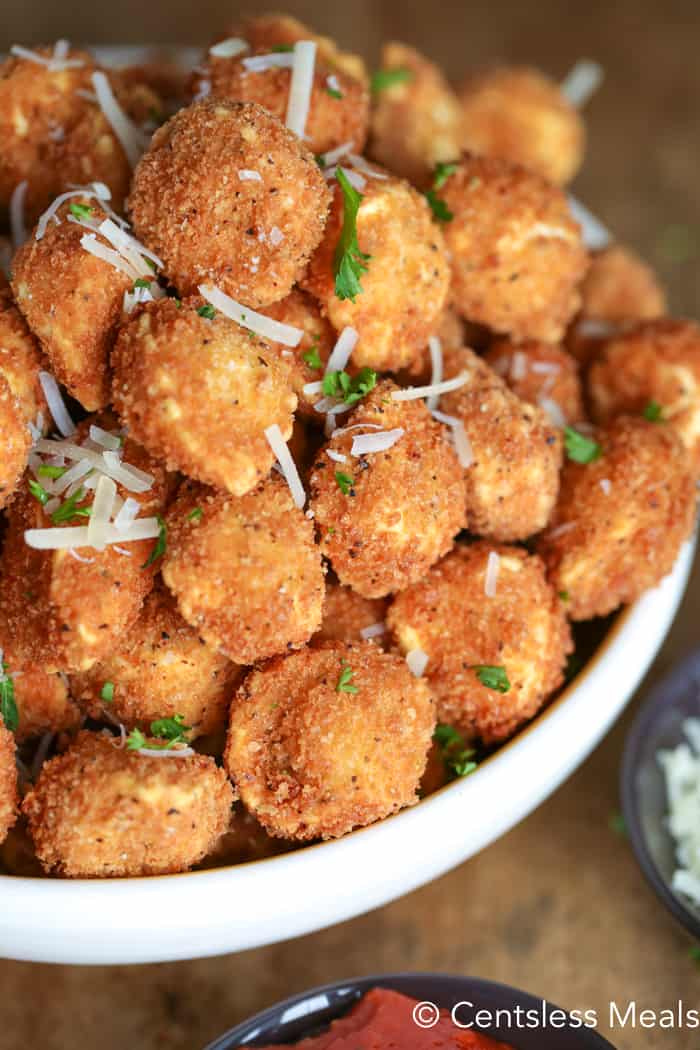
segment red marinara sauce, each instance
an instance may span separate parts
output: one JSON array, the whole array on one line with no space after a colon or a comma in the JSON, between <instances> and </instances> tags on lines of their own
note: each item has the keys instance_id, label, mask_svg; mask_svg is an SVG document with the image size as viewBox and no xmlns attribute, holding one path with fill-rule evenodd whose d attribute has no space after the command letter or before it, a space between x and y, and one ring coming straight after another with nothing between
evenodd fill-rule
<instances>
[{"instance_id":1,"label":"red marinara sauce","mask_svg":"<svg viewBox=\"0 0 700 1050\"><path fill-rule=\"evenodd\" d=\"M295 1045L296 1050L514 1050L510 1046L493 1040L485 1035L455 1027L447 1010L442 1012L439 1020L432 1028L422 1029L414 1022L412 1013L417 1001L391 990L376 988L369 991L348 1014L332 1023L328 1031L319 1036L305 1039ZM264 1050L281 1050L278 1046L264 1048Z\"/></svg>"}]
</instances>

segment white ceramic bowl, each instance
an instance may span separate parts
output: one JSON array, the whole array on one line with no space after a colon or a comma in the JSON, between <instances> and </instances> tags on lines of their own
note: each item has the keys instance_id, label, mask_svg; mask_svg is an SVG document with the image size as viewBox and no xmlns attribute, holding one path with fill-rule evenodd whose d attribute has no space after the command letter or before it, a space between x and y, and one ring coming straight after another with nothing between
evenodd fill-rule
<instances>
[{"instance_id":1,"label":"white ceramic bowl","mask_svg":"<svg viewBox=\"0 0 700 1050\"><path fill-rule=\"evenodd\" d=\"M686 544L671 575L617 618L601 645L571 685L533 723L483 763L473 776L451 783L414 808L334 842L311 846L290 854L238 866L172 876L119 880L65 880L0 877L0 956L42 962L106 964L165 961L239 951L309 933L384 904L437 877L492 842L529 813L567 777L600 740L634 692L661 645L682 598L692 562L694 544Z\"/></svg>"}]
</instances>

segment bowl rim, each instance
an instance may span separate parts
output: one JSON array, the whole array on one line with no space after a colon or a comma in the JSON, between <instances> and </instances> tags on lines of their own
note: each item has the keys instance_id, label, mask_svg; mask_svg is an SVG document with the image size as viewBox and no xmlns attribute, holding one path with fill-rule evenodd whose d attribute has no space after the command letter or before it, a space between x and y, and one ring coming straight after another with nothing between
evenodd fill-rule
<instances>
[{"instance_id":1,"label":"bowl rim","mask_svg":"<svg viewBox=\"0 0 700 1050\"><path fill-rule=\"evenodd\" d=\"M431 986L445 983L453 990L455 995L464 994L476 995L484 991L504 996L506 1000L516 1001L526 1009L538 1008L543 1002L551 1011L560 1010L570 1016L570 1012L547 999L533 993L499 981L468 975L437 971L398 971L385 973L365 975L326 983L292 995L271 1005L233 1026L210 1043L203 1050L240 1050L231 1043L254 1034L254 1029L261 1029L259 1039L267 1038L264 1028L278 1017L281 1013L318 996L347 990L358 992L361 997L373 988L379 987L392 989L407 994L406 987L424 981L426 988L425 996L430 1002ZM587 1045L583 1050L615 1050L612 1044L594 1028L582 1028ZM512 1035L475 1029L483 1034L489 1034L490 1038L511 1039ZM254 1050L254 1044L240 1044L250 1046Z\"/></svg>"},{"instance_id":2,"label":"bowl rim","mask_svg":"<svg viewBox=\"0 0 700 1050\"><path fill-rule=\"evenodd\" d=\"M664 708L668 708L668 693L673 691L673 684L679 679L685 677L689 665L700 665L700 651L696 648L688 651L681 659L652 689L635 717L626 737L619 777L623 816L634 856L649 886L679 924L695 939L700 941L700 919L691 912L674 892L654 860L648 847L642 824L638 795L635 789L635 777L639 765L642 743Z\"/></svg>"}]
</instances>

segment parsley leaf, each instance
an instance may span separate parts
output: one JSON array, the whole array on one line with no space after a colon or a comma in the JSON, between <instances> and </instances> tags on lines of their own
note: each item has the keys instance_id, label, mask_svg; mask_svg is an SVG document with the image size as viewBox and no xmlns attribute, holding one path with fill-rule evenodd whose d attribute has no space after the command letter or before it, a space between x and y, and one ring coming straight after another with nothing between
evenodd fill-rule
<instances>
[{"instance_id":1,"label":"parsley leaf","mask_svg":"<svg viewBox=\"0 0 700 1050\"><path fill-rule=\"evenodd\" d=\"M39 476L55 479L62 477L69 468L65 467L42 464L38 469Z\"/></svg>"},{"instance_id":2,"label":"parsley leaf","mask_svg":"<svg viewBox=\"0 0 700 1050\"><path fill-rule=\"evenodd\" d=\"M41 505L45 505L49 499L49 493L36 481L29 478L28 485L31 493L34 497Z\"/></svg>"},{"instance_id":3,"label":"parsley leaf","mask_svg":"<svg viewBox=\"0 0 700 1050\"><path fill-rule=\"evenodd\" d=\"M572 427L566 427L564 432L566 453L569 459L580 464L588 464L593 462L600 458L602 451L601 446L596 442L586 437Z\"/></svg>"},{"instance_id":4,"label":"parsley leaf","mask_svg":"<svg viewBox=\"0 0 700 1050\"><path fill-rule=\"evenodd\" d=\"M76 517L89 517L91 512L91 508L80 508L76 505L84 499L84 490L82 486L79 489L51 514L51 520L53 524L59 524L67 522Z\"/></svg>"},{"instance_id":5,"label":"parsley leaf","mask_svg":"<svg viewBox=\"0 0 700 1050\"><path fill-rule=\"evenodd\" d=\"M272 46L271 51L275 53L285 53L294 51L294 44L285 43Z\"/></svg>"},{"instance_id":6,"label":"parsley leaf","mask_svg":"<svg viewBox=\"0 0 700 1050\"><path fill-rule=\"evenodd\" d=\"M480 682L486 687L502 693L507 693L510 688L510 684L505 667L501 666L487 665L474 665L472 669L474 670Z\"/></svg>"},{"instance_id":7,"label":"parsley leaf","mask_svg":"<svg viewBox=\"0 0 700 1050\"><path fill-rule=\"evenodd\" d=\"M475 750L466 746L463 736L451 726L441 723L436 726L433 737L434 742L440 747L444 764L447 771L453 775L459 777L467 776L477 768L477 763L473 758Z\"/></svg>"},{"instance_id":8,"label":"parsley leaf","mask_svg":"<svg viewBox=\"0 0 700 1050\"><path fill-rule=\"evenodd\" d=\"M342 92L326 84L325 90L328 95L333 98L339 100L344 97Z\"/></svg>"},{"instance_id":9,"label":"parsley leaf","mask_svg":"<svg viewBox=\"0 0 700 1050\"><path fill-rule=\"evenodd\" d=\"M322 366L322 362L319 355L318 344L314 343L310 348L302 354L302 358L311 369L320 369Z\"/></svg>"},{"instance_id":10,"label":"parsley leaf","mask_svg":"<svg viewBox=\"0 0 700 1050\"><path fill-rule=\"evenodd\" d=\"M448 222L452 220L454 216L443 199L438 196L434 189L430 189L424 195L429 204L435 218L440 222Z\"/></svg>"},{"instance_id":11,"label":"parsley leaf","mask_svg":"<svg viewBox=\"0 0 700 1050\"><path fill-rule=\"evenodd\" d=\"M167 527L162 517L158 514L157 518L159 526L159 534L155 544L146 562L140 567L143 569L147 568L164 555L167 547Z\"/></svg>"},{"instance_id":12,"label":"parsley leaf","mask_svg":"<svg viewBox=\"0 0 700 1050\"><path fill-rule=\"evenodd\" d=\"M203 511L201 507L196 507L188 514L187 519L189 521L200 521L203 515Z\"/></svg>"},{"instance_id":13,"label":"parsley leaf","mask_svg":"<svg viewBox=\"0 0 700 1050\"><path fill-rule=\"evenodd\" d=\"M185 742L185 733L189 731L192 727L184 724L184 716L179 714L172 717L167 717L153 721L151 724L151 732L153 736L169 740L172 743L181 742Z\"/></svg>"},{"instance_id":14,"label":"parsley leaf","mask_svg":"<svg viewBox=\"0 0 700 1050\"><path fill-rule=\"evenodd\" d=\"M212 320L216 315L216 309L210 304L208 303L196 309L199 316Z\"/></svg>"},{"instance_id":15,"label":"parsley leaf","mask_svg":"<svg viewBox=\"0 0 700 1050\"><path fill-rule=\"evenodd\" d=\"M652 399L648 402L643 411L644 418L651 422L659 422L663 420L663 408L658 402Z\"/></svg>"},{"instance_id":16,"label":"parsley leaf","mask_svg":"<svg viewBox=\"0 0 700 1050\"><path fill-rule=\"evenodd\" d=\"M76 202L70 204L69 209L72 215L77 219L84 220L91 216L93 210L91 206L80 203L74 203Z\"/></svg>"},{"instance_id":17,"label":"parsley leaf","mask_svg":"<svg viewBox=\"0 0 700 1050\"><path fill-rule=\"evenodd\" d=\"M17 730L19 722L19 716L14 691L14 684L12 679L8 674L8 665L2 662L2 673L0 676L0 714L5 726L11 733Z\"/></svg>"},{"instance_id":18,"label":"parsley leaf","mask_svg":"<svg viewBox=\"0 0 700 1050\"><path fill-rule=\"evenodd\" d=\"M111 703L114 697L114 683L110 682L105 682L102 687L100 694L100 697L104 702Z\"/></svg>"},{"instance_id":19,"label":"parsley leaf","mask_svg":"<svg viewBox=\"0 0 700 1050\"><path fill-rule=\"evenodd\" d=\"M557 593L561 601L565 602L570 600L570 593L566 590L562 590Z\"/></svg>"},{"instance_id":20,"label":"parsley leaf","mask_svg":"<svg viewBox=\"0 0 700 1050\"><path fill-rule=\"evenodd\" d=\"M349 299L353 302L362 289L360 282L361 274L369 272L366 263L370 260L370 256L360 250L357 235L357 215L364 196L353 188L341 168L336 167L336 178L343 194L344 203L343 222L341 233L335 252L334 261L335 291L337 297L342 300Z\"/></svg>"},{"instance_id":21,"label":"parsley leaf","mask_svg":"<svg viewBox=\"0 0 700 1050\"><path fill-rule=\"evenodd\" d=\"M127 738L126 743L126 748L129 750L137 750L146 747L146 739L143 733L138 729L133 729Z\"/></svg>"},{"instance_id":22,"label":"parsley leaf","mask_svg":"<svg viewBox=\"0 0 700 1050\"><path fill-rule=\"evenodd\" d=\"M151 284L151 280L147 278L139 278L134 281L132 290L134 291L137 289L149 289Z\"/></svg>"},{"instance_id":23,"label":"parsley leaf","mask_svg":"<svg viewBox=\"0 0 700 1050\"><path fill-rule=\"evenodd\" d=\"M412 70L402 67L398 67L391 69L381 69L372 74L370 86L372 94L377 94L389 88L412 80L414 75Z\"/></svg>"},{"instance_id":24,"label":"parsley leaf","mask_svg":"<svg viewBox=\"0 0 700 1050\"><path fill-rule=\"evenodd\" d=\"M433 188L436 190L443 187L449 176L455 173L458 167L457 163L446 163L438 162L435 168L433 183Z\"/></svg>"},{"instance_id":25,"label":"parsley leaf","mask_svg":"<svg viewBox=\"0 0 700 1050\"><path fill-rule=\"evenodd\" d=\"M331 372L324 375L322 382L322 390L325 395L351 405L355 404L370 392L376 386L377 378L377 373L369 367L365 367L353 378L346 371Z\"/></svg>"},{"instance_id":26,"label":"parsley leaf","mask_svg":"<svg viewBox=\"0 0 700 1050\"><path fill-rule=\"evenodd\" d=\"M336 692L343 692L355 694L358 692L358 687L352 683L352 680L354 673L349 665L346 662L342 667L336 686Z\"/></svg>"},{"instance_id":27,"label":"parsley leaf","mask_svg":"<svg viewBox=\"0 0 700 1050\"><path fill-rule=\"evenodd\" d=\"M336 481L343 495L348 495L350 492L354 483L352 477L340 471L335 471L335 477Z\"/></svg>"}]
</instances>

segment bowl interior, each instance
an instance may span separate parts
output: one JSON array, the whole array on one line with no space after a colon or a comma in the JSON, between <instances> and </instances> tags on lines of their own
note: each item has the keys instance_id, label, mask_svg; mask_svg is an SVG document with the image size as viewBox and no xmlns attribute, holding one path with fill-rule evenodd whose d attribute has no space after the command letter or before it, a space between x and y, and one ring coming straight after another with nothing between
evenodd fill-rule
<instances>
[{"instance_id":1,"label":"bowl interior","mask_svg":"<svg viewBox=\"0 0 700 1050\"><path fill-rule=\"evenodd\" d=\"M498 1010L506 1010L515 1018L516 1006L525 1011L536 1011L539 1018L557 1008L531 995L508 986L476 978L431 974L399 974L364 977L317 988L282 1002L231 1030L210 1046L207 1050L234 1050L239 1047L253 1047L290 1043L320 1032L334 1019L342 1015L368 990L378 986L392 989L419 1001L426 1000L448 1010L461 1003L459 1018L462 1023L472 1019L477 1010L486 1010L494 1014ZM579 1027L554 1028L540 1024L535 1027L480 1027L475 1030L511 1044L517 1050L613 1050L612 1045L591 1029Z\"/></svg>"},{"instance_id":2,"label":"bowl interior","mask_svg":"<svg viewBox=\"0 0 700 1050\"><path fill-rule=\"evenodd\" d=\"M671 890L671 879L677 866L674 841L667 826L668 806L663 772L657 760L657 751L672 749L685 740L682 724L688 717L700 717L700 650L684 660L655 687L637 718L628 737L622 769L622 790L624 814L632 845L643 869L652 886L674 914L696 937L700 938L700 908Z\"/></svg>"}]
</instances>

